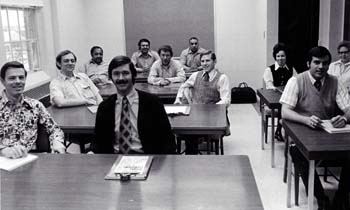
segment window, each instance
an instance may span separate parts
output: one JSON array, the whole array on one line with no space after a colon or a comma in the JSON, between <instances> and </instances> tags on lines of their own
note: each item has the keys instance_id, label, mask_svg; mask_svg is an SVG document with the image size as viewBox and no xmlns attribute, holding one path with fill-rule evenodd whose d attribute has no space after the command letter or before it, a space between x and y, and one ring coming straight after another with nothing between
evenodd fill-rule
<instances>
[{"instance_id":1,"label":"window","mask_svg":"<svg viewBox=\"0 0 350 210\"><path fill-rule=\"evenodd\" d=\"M15 7L1 6L1 16L2 26L4 41L4 46L6 58L7 61L15 60L20 62L24 64L26 70L31 71L36 71L40 69L38 38L38 35L36 23L36 11L35 7L24 8L22 7Z\"/></svg>"}]
</instances>

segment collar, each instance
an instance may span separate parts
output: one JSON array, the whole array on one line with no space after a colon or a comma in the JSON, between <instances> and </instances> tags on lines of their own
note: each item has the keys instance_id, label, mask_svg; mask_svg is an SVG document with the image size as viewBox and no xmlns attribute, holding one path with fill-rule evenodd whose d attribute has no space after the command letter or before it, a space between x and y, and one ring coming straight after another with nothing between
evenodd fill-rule
<instances>
[{"instance_id":1,"label":"collar","mask_svg":"<svg viewBox=\"0 0 350 210\"><path fill-rule=\"evenodd\" d=\"M160 61L161 67L166 69L167 71L169 69L172 64L173 60L173 58L171 58L169 64L167 66L163 65L161 58Z\"/></svg>"},{"instance_id":2,"label":"collar","mask_svg":"<svg viewBox=\"0 0 350 210\"><path fill-rule=\"evenodd\" d=\"M137 57L141 57L143 55L141 51L139 50L137 54ZM152 57L151 51L149 48L147 55L151 57Z\"/></svg>"},{"instance_id":3,"label":"collar","mask_svg":"<svg viewBox=\"0 0 350 210\"><path fill-rule=\"evenodd\" d=\"M134 104L138 104L139 102L139 96L135 88L133 88L127 96L126 96L128 101L130 105ZM123 96L122 96L117 93L117 97L116 104L121 104L123 99Z\"/></svg>"},{"instance_id":4,"label":"collar","mask_svg":"<svg viewBox=\"0 0 350 210\"><path fill-rule=\"evenodd\" d=\"M350 65L350 61L346 63L342 63L340 59L334 62L335 65L342 65L349 66Z\"/></svg>"},{"instance_id":5,"label":"collar","mask_svg":"<svg viewBox=\"0 0 350 210\"><path fill-rule=\"evenodd\" d=\"M3 90L0 97L0 110L1 110L6 107L4 106L9 106L10 104L10 102L6 94L6 90ZM29 109L33 108L32 107L28 100L28 98L22 94L21 100L19 102L16 106L23 106Z\"/></svg>"},{"instance_id":6,"label":"collar","mask_svg":"<svg viewBox=\"0 0 350 210\"><path fill-rule=\"evenodd\" d=\"M282 67L280 68L287 68L285 69L289 70L288 66L285 64L283 67L279 66L279 65L275 60L275 65L274 63L275 67L275 72L278 68Z\"/></svg>"},{"instance_id":7,"label":"collar","mask_svg":"<svg viewBox=\"0 0 350 210\"><path fill-rule=\"evenodd\" d=\"M197 51L198 52L193 53L189 47L187 48L188 54L199 54L203 52L204 51L205 51L203 48L199 47Z\"/></svg>"},{"instance_id":8,"label":"collar","mask_svg":"<svg viewBox=\"0 0 350 210\"><path fill-rule=\"evenodd\" d=\"M103 61L99 64L95 63L92 59L90 59L89 64L101 65L105 62L102 60Z\"/></svg>"},{"instance_id":9,"label":"collar","mask_svg":"<svg viewBox=\"0 0 350 210\"><path fill-rule=\"evenodd\" d=\"M210 80L216 76L217 70L218 69L213 68L215 69L213 69L208 73L209 77L209 81ZM202 77L204 77L205 72L203 69Z\"/></svg>"},{"instance_id":10,"label":"collar","mask_svg":"<svg viewBox=\"0 0 350 210\"><path fill-rule=\"evenodd\" d=\"M74 72L73 71L73 76L72 77L68 77L62 73L60 72L62 71L59 71L58 76L59 79L63 80L67 80L71 78L75 78L80 79L81 77L77 74Z\"/></svg>"},{"instance_id":11,"label":"collar","mask_svg":"<svg viewBox=\"0 0 350 210\"><path fill-rule=\"evenodd\" d=\"M308 75L310 80L313 85L314 85L314 84L316 81L313 77L310 72L310 70L308 70ZM324 77L320 80L322 85L323 86L325 79L326 76Z\"/></svg>"}]
</instances>

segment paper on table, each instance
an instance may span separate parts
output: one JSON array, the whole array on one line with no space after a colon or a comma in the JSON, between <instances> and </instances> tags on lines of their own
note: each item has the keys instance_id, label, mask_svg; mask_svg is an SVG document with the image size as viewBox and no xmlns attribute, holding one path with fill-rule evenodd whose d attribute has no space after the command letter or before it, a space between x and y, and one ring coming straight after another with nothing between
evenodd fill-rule
<instances>
[{"instance_id":1,"label":"paper on table","mask_svg":"<svg viewBox=\"0 0 350 210\"><path fill-rule=\"evenodd\" d=\"M97 113L98 106L89 106L87 107L91 113Z\"/></svg>"},{"instance_id":2,"label":"paper on table","mask_svg":"<svg viewBox=\"0 0 350 210\"><path fill-rule=\"evenodd\" d=\"M0 157L0 169L4 169L5 170L10 171L24 165L37 159L38 157L38 156L30 154L28 154L24 157L15 159L11 159L4 157Z\"/></svg>"},{"instance_id":3,"label":"paper on table","mask_svg":"<svg viewBox=\"0 0 350 210\"><path fill-rule=\"evenodd\" d=\"M179 114L185 115L189 115L190 113L190 106L186 105L177 106L173 105L165 105L165 110L168 115L181 115Z\"/></svg>"},{"instance_id":4,"label":"paper on table","mask_svg":"<svg viewBox=\"0 0 350 210\"><path fill-rule=\"evenodd\" d=\"M346 124L346 126L342 128L334 128L330 120L323 120L322 127L323 129L329 133L349 133L350 131L350 125L348 124Z\"/></svg>"},{"instance_id":5,"label":"paper on table","mask_svg":"<svg viewBox=\"0 0 350 210\"><path fill-rule=\"evenodd\" d=\"M114 173L125 174L139 174L143 173L147 162L149 157L147 156L123 156L122 158L114 170Z\"/></svg>"}]
</instances>

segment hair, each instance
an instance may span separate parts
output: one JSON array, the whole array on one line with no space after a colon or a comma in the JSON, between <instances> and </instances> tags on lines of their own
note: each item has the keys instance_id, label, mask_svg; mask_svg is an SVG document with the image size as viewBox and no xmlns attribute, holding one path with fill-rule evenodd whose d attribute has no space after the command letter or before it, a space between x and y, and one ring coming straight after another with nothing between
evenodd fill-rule
<instances>
[{"instance_id":1,"label":"hair","mask_svg":"<svg viewBox=\"0 0 350 210\"><path fill-rule=\"evenodd\" d=\"M124 65L129 64L129 68L131 72L132 76L132 82L135 83L135 79L137 74L137 72L135 68L133 63L131 62L130 58L126 56L121 55L113 58L110 62L108 68L108 75L111 80L112 78L112 70L116 68Z\"/></svg>"},{"instance_id":2,"label":"hair","mask_svg":"<svg viewBox=\"0 0 350 210\"><path fill-rule=\"evenodd\" d=\"M169 45L165 45L161 46L158 50L158 54L160 55L161 51L166 52L170 52L171 58L173 56L173 52L171 46Z\"/></svg>"},{"instance_id":3,"label":"hair","mask_svg":"<svg viewBox=\"0 0 350 210\"><path fill-rule=\"evenodd\" d=\"M189 37L189 42L193 39L197 40L198 43L199 39L196 37L191 37L190 39Z\"/></svg>"},{"instance_id":4,"label":"hair","mask_svg":"<svg viewBox=\"0 0 350 210\"><path fill-rule=\"evenodd\" d=\"M201 59L204 55L211 55L211 59L214 61L216 61L216 55L213 51L209 50L207 51L206 51L200 54L200 61Z\"/></svg>"},{"instance_id":5,"label":"hair","mask_svg":"<svg viewBox=\"0 0 350 210\"><path fill-rule=\"evenodd\" d=\"M276 60L276 56L278 52L283 51L284 51L284 52L287 58L288 51L286 45L283 43L276 43L278 44L274 45L272 54L274 59Z\"/></svg>"},{"instance_id":6,"label":"hair","mask_svg":"<svg viewBox=\"0 0 350 210\"><path fill-rule=\"evenodd\" d=\"M90 50L90 55L93 56L93 52L97 49L101 49L101 50L103 54L103 51L102 47L98 46L93 46Z\"/></svg>"},{"instance_id":7,"label":"hair","mask_svg":"<svg viewBox=\"0 0 350 210\"><path fill-rule=\"evenodd\" d=\"M0 73L0 77L3 79L5 79L5 76L8 69L13 68L21 68L23 69L25 73L25 78L27 75L27 71L25 69L23 64L17 61L12 61L5 63L1 68Z\"/></svg>"},{"instance_id":8,"label":"hair","mask_svg":"<svg viewBox=\"0 0 350 210\"><path fill-rule=\"evenodd\" d=\"M337 48L338 52L339 51L341 47L346 47L349 51L350 49L350 41L344 40L340 42Z\"/></svg>"},{"instance_id":9,"label":"hair","mask_svg":"<svg viewBox=\"0 0 350 210\"><path fill-rule=\"evenodd\" d=\"M69 50L64 50L60 52L56 57L56 67L59 69L61 69L61 68L57 63L61 63L62 59L62 57L68 54L72 54L76 62L77 60L77 58L73 52Z\"/></svg>"},{"instance_id":10,"label":"hair","mask_svg":"<svg viewBox=\"0 0 350 210\"><path fill-rule=\"evenodd\" d=\"M148 39L144 38L140 39L138 42L138 46L140 50L141 47L141 43L143 42L147 42L150 46L150 41Z\"/></svg>"},{"instance_id":11,"label":"hair","mask_svg":"<svg viewBox=\"0 0 350 210\"><path fill-rule=\"evenodd\" d=\"M308 53L307 60L309 62L311 62L313 57L321 58L327 56L329 57L328 64L330 64L332 59L331 53L329 51L326 47L320 46L316 46L318 47L314 47L310 49Z\"/></svg>"}]
</instances>

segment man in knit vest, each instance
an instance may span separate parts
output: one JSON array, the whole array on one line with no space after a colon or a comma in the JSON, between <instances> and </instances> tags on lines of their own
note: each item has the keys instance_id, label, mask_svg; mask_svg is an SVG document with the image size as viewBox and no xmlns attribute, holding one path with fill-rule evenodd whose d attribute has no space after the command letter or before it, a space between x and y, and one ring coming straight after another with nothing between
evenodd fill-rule
<instances>
[{"instance_id":1,"label":"man in knit vest","mask_svg":"<svg viewBox=\"0 0 350 210\"><path fill-rule=\"evenodd\" d=\"M282 105L282 118L304 124L313 129L321 127L322 120L330 119L334 127L344 127L350 118L350 98L344 85L338 81L336 77L332 76L327 73L328 68L331 61L331 54L325 47L320 46L312 48L309 52L307 63L309 70L291 78L288 82L281 97L280 102ZM329 209L348 209L349 204L347 199L350 187L350 171L349 162L347 162L342 169L338 190L333 201L333 207L330 206L329 200L325 193L317 173L315 171L314 193L318 203L318 210ZM308 162L298 149L292 146L289 150L295 165L299 170L306 189L308 188Z\"/></svg>"},{"instance_id":2,"label":"man in knit vest","mask_svg":"<svg viewBox=\"0 0 350 210\"><path fill-rule=\"evenodd\" d=\"M227 76L215 68L216 62L216 57L215 53L211 51L208 51L201 54L200 57L201 65L203 70L193 73L185 83L179 88L175 103L176 104L188 103L191 104L226 104L228 108L230 101L230 97L229 80ZM186 142L186 154L198 154L198 144L197 142L198 136L190 136Z\"/></svg>"}]
</instances>

